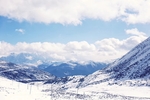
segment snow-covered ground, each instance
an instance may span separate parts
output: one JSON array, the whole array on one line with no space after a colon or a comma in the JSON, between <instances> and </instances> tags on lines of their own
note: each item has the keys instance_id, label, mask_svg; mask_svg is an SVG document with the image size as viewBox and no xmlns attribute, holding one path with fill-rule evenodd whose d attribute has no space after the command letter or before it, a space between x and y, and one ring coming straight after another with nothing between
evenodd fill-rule
<instances>
[{"instance_id":1,"label":"snow-covered ground","mask_svg":"<svg viewBox=\"0 0 150 100\"><path fill-rule=\"evenodd\" d=\"M81 88L74 88L60 89L60 84L45 84L38 82L40 83L35 83L31 85L30 84L26 84L10 80L0 77L0 99L3 100L150 100L150 87L143 86L139 87L133 86L135 87L126 86L110 85L106 85L106 83L104 83L93 85L89 85L85 87Z\"/></svg>"},{"instance_id":2,"label":"snow-covered ground","mask_svg":"<svg viewBox=\"0 0 150 100\"><path fill-rule=\"evenodd\" d=\"M0 80L0 99L3 100L42 100L42 99L44 100L44 96L40 89L38 89L38 87L33 85L25 84L11 80L6 79L1 77Z\"/></svg>"}]
</instances>

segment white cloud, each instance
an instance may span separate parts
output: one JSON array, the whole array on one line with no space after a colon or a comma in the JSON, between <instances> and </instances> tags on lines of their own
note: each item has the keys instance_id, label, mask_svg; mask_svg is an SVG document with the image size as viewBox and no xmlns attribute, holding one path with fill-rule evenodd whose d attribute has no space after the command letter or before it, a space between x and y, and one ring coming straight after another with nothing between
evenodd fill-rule
<instances>
[{"instance_id":1,"label":"white cloud","mask_svg":"<svg viewBox=\"0 0 150 100\"><path fill-rule=\"evenodd\" d=\"M16 32L21 32L19 33L24 34L25 30L21 29L15 29Z\"/></svg>"},{"instance_id":2,"label":"white cloud","mask_svg":"<svg viewBox=\"0 0 150 100\"><path fill-rule=\"evenodd\" d=\"M27 56L26 59L31 60L33 59L32 56Z\"/></svg>"},{"instance_id":3,"label":"white cloud","mask_svg":"<svg viewBox=\"0 0 150 100\"><path fill-rule=\"evenodd\" d=\"M0 42L0 57L3 56L9 55L11 53L34 53L42 56L53 61L71 61L69 60L78 61L89 61L89 60L105 62L103 61L110 61L118 58L122 56L138 44L147 38L145 34L142 32L140 32L136 29L130 29L127 31L126 29L127 34L131 34L131 36L123 40L121 40L114 38L102 39L104 40L96 41L95 43L91 44L85 41L77 42L79 41L73 41L66 44L56 43L42 42L44 43L39 42L29 43L24 42L20 42L14 45L4 42ZM30 59L31 59L31 57L27 57Z\"/></svg>"},{"instance_id":4,"label":"white cloud","mask_svg":"<svg viewBox=\"0 0 150 100\"><path fill-rule=\"evenodd\" d=\"M70 42L66 44L66 48L64 49L71 51L69 50L74 51L94 51L96 49L94 45L92 44L90 44L85 41L77 42L79 41L74 41Z\"/></svg>"},{"instance_id":5,"label":"white cloud","mask_svg":"<svg viewBox=\"0 0 150 100\"><path fill-rule=\"evenodd\" d=\"M143 32L141 32L136 28L132 29L130 29L126 30L127 35L128 34L135 35L145 36L147 35Z\"/></svg>"},{"instance_id":6,"label":"white cloud","mask_svg":"<svg viewBox=\"0 0 150 100\"><path fill-rule=\"evenodd\" d=\"M2 43L0 40L0 57L3 56L9 55L11 51L12 53L13 50L13 45L10 44L2 41Z\"/></svg>"},{"instance_id":7,"label":"white cloud","mask_svg":"<svg viewBox=\"0 0 150 100\"><path fill-rule=\"evenodd\" d=\"M39 22L45 23L47 24L52 23L71 24L77 25L82 23L82 22L85 18L96 19L100 19L105 21L109 21L113 19L119 19L128 23L136 24L137 23L149 23L150 21L150 15L149 11L150 7L150 1L148 0L98 0L12 0L0 0L0 16L4 16L13 19L20 21Z\"/></svg>"}]
</instances>

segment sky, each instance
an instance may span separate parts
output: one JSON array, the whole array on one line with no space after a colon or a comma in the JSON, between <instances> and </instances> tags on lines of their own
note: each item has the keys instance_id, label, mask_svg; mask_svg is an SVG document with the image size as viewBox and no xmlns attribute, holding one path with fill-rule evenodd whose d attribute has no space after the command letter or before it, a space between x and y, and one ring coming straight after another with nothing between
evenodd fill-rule
<instances>
[{"instance_id":1,"label":"sky","mask_svg":"<svg viewBox=\"0 0 150 100\"><path fill-rule=\"evenodd\" d=\"M150 36L150 15L149 11L150 7L150 0L87 0L0 0L0 57L7 56L12 53L17 53L15 54L23 53L27 53L38 54L54 61L70 61L68 60L77 61L87 61L108 62L119 58L125 54L138 44Z\"/></svg>"}]
</instances>

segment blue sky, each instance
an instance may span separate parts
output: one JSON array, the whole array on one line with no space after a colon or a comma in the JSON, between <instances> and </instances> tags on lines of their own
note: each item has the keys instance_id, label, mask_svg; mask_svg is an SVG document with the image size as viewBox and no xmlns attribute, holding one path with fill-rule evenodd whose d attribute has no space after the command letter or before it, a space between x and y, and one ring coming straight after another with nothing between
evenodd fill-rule
<instances>
[{"instance_id":1,"label":"blue sky","mask_svg":"<svg viewBox=\"0 0 150 100\"><path fill-rule=\"evenodd\" d=\"M136 1L138 0L104 0L106 1L90 0L85 1L83 0L79 0L73 1L63 0L63 2L60 0L36 0L38 1L30 0L26 1L22 0L10 1L12 0L7 0L5 1L0 1L0 49L1 51L0 56L6 56L12 53L21 53L23 52L32 53L36 52L43 56L47 55L51 58L55 60L76 60L87 61L89 60L100 61L104 60L100 56L105 56L104 61L119 58L145 39L150 35L150 12L149 14L150 1L142 0ZM9 48L9 50L5 50L5 48ZM87 55L89 55L89 59L87 59ZM74 52L74 54L71 53Z\"/></svg>"},{"instance_id":2,"label":"blue sky","mask_svg":"<svg viewBox=\"0 0 150 100\"><path fill-rule=\"evenodd\" d=\"M7 42L14 44L18 42L57 42L66 43L72 41L87 41L91 43L96 42L94 41L100 40L104 38L108 38L113 37L122 39L127 37L124 31L127 27L130 27L124 23L115 21L113 22L106 22L99 20L94 20L88 19L84 20L82 24L80 25L75 26L73 25L65 25L53 23L49 24L37 23L24 22L20 22L6 18L7 17L1 17L0 21L2 22L1 25L1 29L0 31L1 35L0 39ZM23 33L16 31L16 29L21 29L25 31Z\"/></svg>"},{"instance_id":3,"label":"blue sky","mask_svg":"<svg viewBox=\"0 0 150 100\"><path fill-rule=\"evenodd\" d=\"M148 24L128 24L124 22L116 20L108 21L97 20L89 19L84 19L81 25L74 26L76 25L63 25L59 23L52 23L48 24L32 22L32 23L26 21L20 22L16 20L10 19L9 19L6 17L1 16L0 19L0 40L3 41L8 42L12 44L16 44L18 42L29 42L27 43L36 42L47 42L66 43L72 41L86 41L90 43L94 43L96 41L107 38L113 38L124 39L130 36L126 34L125 35L125 30L134 28L138 28L141 31L147 33L148 37L150 34L150 25ZM22 29L23 31L23 33L15 30Z\"/></svg>"}]
</instances>

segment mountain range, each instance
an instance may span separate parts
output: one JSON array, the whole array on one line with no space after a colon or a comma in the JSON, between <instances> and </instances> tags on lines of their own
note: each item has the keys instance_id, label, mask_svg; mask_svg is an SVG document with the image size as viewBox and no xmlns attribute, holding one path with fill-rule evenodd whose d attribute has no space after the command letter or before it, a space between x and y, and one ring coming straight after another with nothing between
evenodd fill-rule
<instances>
[{"instance_id":1,"label":"mountain range","mask_svg":"<svg viewBox=\"0 0 150 100\"><path fill-rule=\"evenodd\" d=\"M87 75L91 74L96 71L99 70L100 70L107 66L108 65L104 63L94 62L81 63L75 62L68 62L60 63L54 62L56 63L53 63L44 68L43 69L43 70L48 72L58 77L72 76L75 75ZM41 68L42 65L37 66L40 68Z\"/></svg>"},{"instance_id":2,"label":"mountain range","mask_svg":"<svg viewBox=\"0 0 150 100\"><path fill-rule=\"evenodd\" d=\"M58 77L72 76L75 75L87 75L91 74L96 71L102 69L108 65L107 63L101 62L92 62L94 61L80 62L69 61L65 62L55 62L50 60L50 59L43 57L39 56L41 55L35 54L23 53L17 54L13 53L5 57L1 57L0 60L13 63L20 65L32 67L37 68L44 71L49 72L49 73L54 75Z\"/></svg>"}]
</instances>

